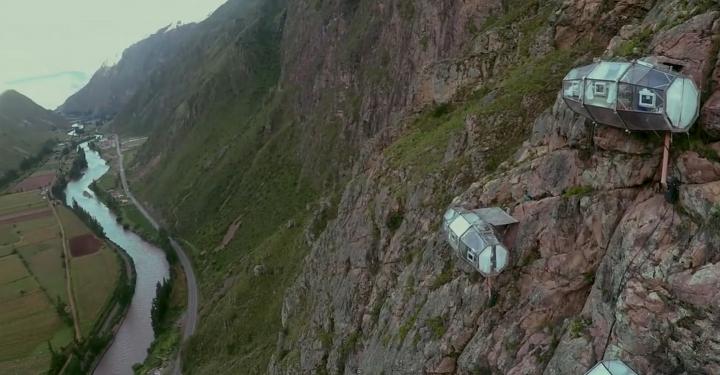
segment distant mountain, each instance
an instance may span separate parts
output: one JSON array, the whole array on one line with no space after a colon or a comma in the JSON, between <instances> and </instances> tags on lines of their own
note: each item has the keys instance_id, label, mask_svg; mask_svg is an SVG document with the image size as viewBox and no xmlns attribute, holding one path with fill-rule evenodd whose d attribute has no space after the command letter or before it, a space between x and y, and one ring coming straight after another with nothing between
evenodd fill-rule
<instances>
[{"instance_id":1,"label":"distant mountain","mask_svg":"<svg viewBox=\"0 0 720 375\"><path fill-rule=\"evenodd\" d=\"M47 141L64 133L68 129L70 124L60 116L40 106L27 97L16 91L11 90L0 94L0 176L9 170L17 168L24 158L36 155Z\"/></svg>"},{"instance_id":2,"label":"distant mountain","mask_svg":"<svg viewBox=\"0 0 720 375\"><path fill-rule=\"evenodd\" d=\"M135 44L125 50L119 63L113 66L103 66L95 73L87 85L75 94L68 98L63 105L58 108L61 112L71 115L95 118L112 117L124 107L137 91L139 86L147 81L154 72L165 65L177 52L186 37L196 26L194 23L177 27L165 27L141 42Z\"/></svg>"}]
</instances>

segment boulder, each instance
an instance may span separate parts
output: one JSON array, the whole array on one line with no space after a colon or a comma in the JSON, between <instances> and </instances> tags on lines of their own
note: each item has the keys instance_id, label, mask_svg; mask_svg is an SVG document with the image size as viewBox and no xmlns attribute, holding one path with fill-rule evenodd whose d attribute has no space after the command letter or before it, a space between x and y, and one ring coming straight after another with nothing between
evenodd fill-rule
<instances>
[{"instance_id":1,"label":"boulder","mask_svg":"<svg viewBox=\"0 0 720 375\"><path fill-rule=\"evenodd\" d=\"M703 184L720 180L720 163L719 163L703 158L695 152L690 151L680 155L677 160L677 165L680 175L681 182L691 184Z\"/></svg>"}]
</instances>

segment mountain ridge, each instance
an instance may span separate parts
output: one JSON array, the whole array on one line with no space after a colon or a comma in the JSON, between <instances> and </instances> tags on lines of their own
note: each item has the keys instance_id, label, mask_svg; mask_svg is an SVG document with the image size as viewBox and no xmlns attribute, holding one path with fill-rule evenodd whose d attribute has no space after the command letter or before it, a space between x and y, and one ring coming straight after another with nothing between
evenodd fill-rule
<instances>
[{"instance_id":1,"label":"mountain ridge","mask_svg":"<svg viewBox=\"0 0 720 375\"><path fill-rule=\"evenodd\" d=\"M69 129L70 125L65 119L51 111L40 106L27 97L15 90L9 90L0 94L0 175L17 168L24 158L35 156L47 142Z\"/></svg>"},{"instance_id":2,"label":"mountain ridge","mask_svg":"<svg viewBox=\"0 0 720 375\"><path fill-rule=\"evenodd\" d=\"M151 136L130 167L131 183L141 199L165 218L165 225L191 246L203 296L199 329L183 351L185 370L197 374L244 372L282 374L336 373L445 373L580 374L606 355L621 358L644 373L714 373L720 371L720 346L711 338L717 317L708 298L697 297L719 282L715 207L720 201L717 109L720 8L711 1L472 1L451 3L390 1L382 4L341 0L230 1L203 24L168 65L154 72L110 124L120 132ZM601 57L630 59L647 55L664 58L698 81L707 99L699 125L673 146L673 174L682 181L677 205L670 205L656 190L660 143L651 135L630 134L591 124L571 112L557 96L561 79L569 69ZM482 278L453 257L439 232L442 213L450 204L471 208L499 204L521 220L511 268L494 280L494 297L489 297Z\"/></svg>"}]
</instances>

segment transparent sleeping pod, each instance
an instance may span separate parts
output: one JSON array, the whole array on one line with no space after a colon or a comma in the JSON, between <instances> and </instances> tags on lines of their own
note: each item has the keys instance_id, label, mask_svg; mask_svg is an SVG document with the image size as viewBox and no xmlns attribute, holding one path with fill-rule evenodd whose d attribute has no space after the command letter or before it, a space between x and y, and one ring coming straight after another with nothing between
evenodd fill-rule
<instances>
[{"instance_id":1,"label":"transparent sleeping pod","mask_svg":"<svg viewBox=\"0 0 720 375\"><path fill-rule=\"evenodd\" d=\"M459 208L449 208L444 215L443 228L448 237L448 241L458 257L471 265L485 277L497 275L508 266L509 251L498 239L492 224L493 217L487 215L489 211L478 210L472 211Z\"/></svg>"},{"instance_id":2,"label":"transparent sleeping pod","mask_svg":"<svg viewBox=\"0 0 720 375\"><path fill-rule=\"evenodd\" d=\"M602 61L573 69L567 74L563 81L563 100L573 111L598 123L630 130L653 131L687 132L699 116L700 94L692 80L662 65L656 65L640 60L629 62L612 62Z\"/></svg>"}]
</instances>

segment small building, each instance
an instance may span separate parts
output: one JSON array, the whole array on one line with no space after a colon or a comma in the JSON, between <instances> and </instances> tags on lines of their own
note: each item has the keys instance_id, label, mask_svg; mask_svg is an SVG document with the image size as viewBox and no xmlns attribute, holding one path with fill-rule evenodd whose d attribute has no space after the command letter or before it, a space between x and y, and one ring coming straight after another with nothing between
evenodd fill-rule
<instances>
[{"instance_id":1,"label":"small building","mask_svg":"<svg viewBox=\"0 0 720 375\"><path fill-rule=\"evenodd\" d=\"M504 270L509 263L510 254L507 248L498 238L496 228L513 224L519 222L499 208L487 208L475 210L468 210L461 208L450 208L444 213L443 228L448 237L448 241L458 257L469 264L486 277L495 276Z\"/></svg>"},{"instance_id":2,"label":"small building","mask_svg":"<svg viewBox=\"0 0 720 375\"><path fill-rule=\"evenodd\" d=\"M572 69L563 79L563 100L575 112L597 123L629 130L652 131L687 132L699 117L700 93L692 80L662 64L655 64L642 60L636 60L629 62L621 62L599 61L589 65Z\"/></svg>"},{"instance_id":3,"label":"small building","mask_svg":"<svg viewBox=\"0 0 720 375\"><path fill-rule=\"evenodd\" d=\"M586 371L585 375L639 375L623 362L619 360L603 360L587 372Z\"/></svg>"}]
</instances>

